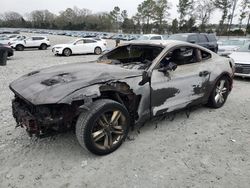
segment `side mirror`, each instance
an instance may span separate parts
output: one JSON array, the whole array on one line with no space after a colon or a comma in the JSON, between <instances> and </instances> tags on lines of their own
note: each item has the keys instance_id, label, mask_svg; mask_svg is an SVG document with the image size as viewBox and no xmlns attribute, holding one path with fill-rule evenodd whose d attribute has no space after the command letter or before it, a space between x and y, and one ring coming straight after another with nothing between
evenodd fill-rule
<instances>
[{"instance_id":1,"label":"side mirror","mask_svg":"<svg viewBox=\"0 0 250 188\"><path fill-rule=\"evenodd\" d=\"M141 86L145 84L150 81L150 77L148 75L147 71L144 71L142 75L142 81L138 84Z\"/></svg>"}]
</instances>

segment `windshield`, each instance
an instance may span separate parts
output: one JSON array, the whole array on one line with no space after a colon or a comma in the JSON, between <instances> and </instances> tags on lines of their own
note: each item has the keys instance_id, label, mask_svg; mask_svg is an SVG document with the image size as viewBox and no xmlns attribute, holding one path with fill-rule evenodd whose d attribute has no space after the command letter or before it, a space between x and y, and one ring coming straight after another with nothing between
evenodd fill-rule
<instances>
[{"instance_id":1,"label":"windshield","mask_svg":"<svg viewBox=\"0 0 250 188\"><path fill-rule=\"evenodd\" d=\"M146 44L142 45L129 45L121 46L111 51L103 56L99 58L99 63L103 63L117 65L127 69L132 69L145 70L149 68L155 58L162 52L163 48L164 47L149 45L144 45Z\"/></svg>"},{"instance_id":2,"label":"windshield","mask_svg":"<svg viewBox=\"0 0 250 188\"><path fill-rule=\"evenodd\" d=\"M67 43L68 44L72 44L77 42L79 40L73 40Z\"/></svg>"},{"instance_id":3,"label":"windshield","mask_svg":"<svg viewBox=\"0 0 250 188\"><path fill-rule=\"evenodd\" d=\"M177 34L169 36L169 38L167 39L172 40L176 40L183 41L187 41L187 39L188 35L182 34Z\"/></svg>"},{"instance_id":4,"label":"windshield","mask_svg":"<svg viewBox=\"0 0 250 188\"><path fill-rule=\"evenodd\" d=\"M237 50L240 52L250 52L250 43L248 43L246 44L239 48L241 49Z\"/></svg>"},{"instance_id":5,"label":"windshield","mask_svg":"<svg viewBox=\"0 0 250 188\"><path fill-rule=\"evenodd\" d=\"M221 41L221 45L224 46L240 46L244 45L245 41L243 40L229 40L225 41Z\"/></svg>"}]
</instances>

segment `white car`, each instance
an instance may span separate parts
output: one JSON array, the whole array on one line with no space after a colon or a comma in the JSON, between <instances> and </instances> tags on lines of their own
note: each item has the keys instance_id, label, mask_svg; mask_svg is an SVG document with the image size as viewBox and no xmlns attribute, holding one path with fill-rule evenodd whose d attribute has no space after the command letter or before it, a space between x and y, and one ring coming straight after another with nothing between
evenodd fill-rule
<instances>
[{"instance_id":1,"label":"white car","mask_svg":"<svg viewBox=\"0 0 250 188\"><path fill-rule=\"evenodd\" d=\"M22 40L17 40L10 42L10 46L18 51L22 51L26 48L37 48L41 50L45 50L50 46L50 42L48 38L44 36L32 36L32 37Z\"/></svg>"},{"instance_id":2,"label":"white car","mask_svg":"<svg viewBox=\"0 0 250 188\"><path fill-rule=\"evenodd\" d=\"M229 55L234 52L238 50L247 43L250 42L250 39L240 38L236 39L230 39L228 40L218 41L218 54L221 55Z\"/></svg>"},{"instance_id":3,"label":"white car","mask_svg":"<svg viewBox=\"0 0 250 188\"><path fill-rule=\"evenodd\" d=\"M101 40L97 40L90 38L81 38L67 44L60 44L53 46L52 51L55 55L60 55L69 56L73 54L82 54L93 53L99 55L104 51L106 50L106 43L105 43Z\"/></svg>"},{"instance_id":4,"label":"white car","mask_svg":"<svg viewBox=\"0 0 250 188\"><path fill-rule=\"evenodd\" d=\"M246 77L250 78L250 43L247 43L238 50L239 51L234 52L230 55L228 56L231 58L235 61L235 76Z\"/></svg>"},{"instance_id":5,"label":"white car","mask_svg":"<svg viewBox=\"0 0 250 188\"><path fill-rule=\"evenodd\" d=\"M0 36L0 44L7 45L8 45L12 42L16 40L25 39L25 36L19 35L12 35L6 36L8 35L2 35L4 36Z\"/></svg>"}]
</instances>

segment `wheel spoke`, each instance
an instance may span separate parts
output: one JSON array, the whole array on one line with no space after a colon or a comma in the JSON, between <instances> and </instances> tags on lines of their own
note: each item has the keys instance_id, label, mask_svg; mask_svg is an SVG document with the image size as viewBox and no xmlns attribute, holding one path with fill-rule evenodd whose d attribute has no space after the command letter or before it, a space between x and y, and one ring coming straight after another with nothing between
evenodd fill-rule
<instances>
[{"instance_id":1,"label":"wheel spoke","mask_svg":"<svg viewBox=\"0 0 250 188\"><path fill-rule=\"evenodd\" d=\"M220 94L220 100L219 98L220 103L223 103L224 102L224 98L222 94Z\"/></svg>"},{"instance_id":2,"label":"wheel spoke","mask_svg":"<svg viewBox=\"0 0 250 188\"><path fill-rule=\"evenodd\" d=\"M109 148L109 138L107 134L105 136L104 142L104 146L105 148Z\"/></svg>"},{"instance_id":3,"label":"wheel spoke","mask_svg":"<svg viewBox=\"0 0 250 188\"><path fill-rule=\"evenodd\" d=\"M106 127L104 126L106 125L101 118L98 120L98 124L102 127Z\"/></svg>"},{"instance_id":4,"label":"wheel spoke","mask_svg":"<svg viewBox=\"0 0 250 188\"><path fill-rule=\"evenodd\" d=\"M217 104L220 98L220 94L216 94L215 99L215 100Z\"/></svg>"},{"instance_id":5,"label":"wheel spoke","mask_svg":"<svg viewBox=\"0 0 250 188\"><path fill-rule=\"evenodd\" d=\"M100 130L93 133L92 132L92 136L95 142L99 141L99 140L105 136L104 131L103 129Z\"/></svg>"},{"instance_id":6,"label":"wheel spoke","mask_svg":"<svg viewBox=\"0 0 250 188\"><path fill-rule=\"evenodd\" d=\"M108 132L109 144L110 149L111 148L113 144L113 140L111 132L109 134Z\"/></svg>"},{"instance_id":7,"label":"wheel spoke","mask_svg":"<svg viewBox=\"0 0 250 188\"><path fill-rule=\"evenodd\" d=\"M223 94L227 92L227 88L223 88L222 91Z\"/></svg>"},{"instance_id":8,"label":"wheel spoke","mask_svg":"<svg viewBox=\"0 0 250 188\"><path fill-rule=\"evenodd\" d=\"M118 121L121 115L121 112L119 111L114 111L112 117L111 118L111 122L110 123L114 125L117 124Z\"/></svg>"},{"instance_id":9,"label":"wheel spoke","mask_svg":"<svg viewBox=\"0 0 250 188\"><path fill-rule=\"evenodd\" d=\"M118 135L123 135L123 130L113 130L112 133Z\"/></svg>"},{"instance_id":10,"label":"wheel spoke","mask_svg":"<svg viewBox=\"0 0 250 188\"><path fill-rule=\"evenodd\" d=\"M223 89L225 84L225 80L221 80L220 83L219 89L220 87L221 91Z\"/></svg>"}]
</instances>

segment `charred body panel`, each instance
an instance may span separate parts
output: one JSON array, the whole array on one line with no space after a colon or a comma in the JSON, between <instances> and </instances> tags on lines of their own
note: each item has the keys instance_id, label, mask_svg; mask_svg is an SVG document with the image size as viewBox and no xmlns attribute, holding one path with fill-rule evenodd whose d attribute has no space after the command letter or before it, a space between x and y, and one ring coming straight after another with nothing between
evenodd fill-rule
<instances>
[{"instance_id":1,"label":"charred body panel","mask_svg":"<svg viewBox=\"0 0 250 188\"><path fill-rule=\"evenodd\" d=\"M130 49L132 43L122 48L128 51L127 56L134 55L137 57L125 58L119 53L119 59L114 61L113 59L106 61L110 54L114 56L112 51L99 59L98 63L94 62L84 64L80 63L59 66L32 72L11 83L10 88L15 94L15 98L13 101L13 113L18 125L26 128L29 133L38 135L45 134L49 129L60 130L74 126L76 119L83 110L88 110L96 100L105 99L111 99L118 102L126 107L130 115L132 125L137 124L141 124L152 117L168 113L202 103L206 103L216 82L220 77L225 76L229 79L232 86L233 68L233 63L230 64L229 60L223 58L201 47L187 43L177 42L172 41L166 44L163 50L163 44L159 45L136 44L135 52ZM164 73L158 70L163 59L173 48L179 47L182 45L200 49L212 54L209 60L195 64L191 64L178 66L177 70L169 70ZM155 57L151 59L143 53L138 53L138 46L142 45L147 50L157 46L156 55L154 52ZM146 81L142 82L144 78L143 71L147 77ZM103 59L106 63L100 63Z\"/></svg>"}]
</instances>

